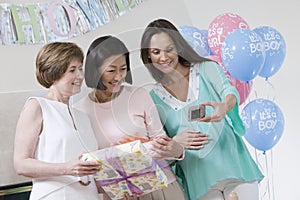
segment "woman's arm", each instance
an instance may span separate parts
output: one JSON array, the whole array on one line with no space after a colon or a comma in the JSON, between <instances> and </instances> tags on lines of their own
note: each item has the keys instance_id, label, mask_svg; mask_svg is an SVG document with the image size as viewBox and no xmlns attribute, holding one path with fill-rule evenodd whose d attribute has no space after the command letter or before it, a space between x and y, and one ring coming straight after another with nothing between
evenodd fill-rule
<instances>
[{"instance_id":1,"label":"woman's arm","mask_svg":"<svg viewBox=\"0 0 300 200\"><path fill-rule=\"evenodd\" d=\"M152 145L152 149L151 150L155 152L157 156L157 158L166 158L171 159L169 158L179 159L183 157L184 153L184 147L180 144L174 140L172 138L168 137L163 128L157 108L147 90L141 88L142 94L140 97L141 98L144 105L144 115L145 127L147 131L148 137L151 141Z\"/></svg>"},{"instance_id":2,"label":"woman's arm","mask_svg":"<svg viewBox=\"0 0 300 200\"><path fill-rule=\"evenodd\" d=\"M42 130L42 126L43 122L42 112L39 104L36 99L31 99L27 101L20 114L16 129L14 145L14 166L17 174L25 176L31 178L40 178L54 176L65 175L82 176L92 174L96 172L99 168L99 164L93 161L85 162L79 159L80 155L72 160L68 162L64 163L49 163L40 161L35 158L35 154L36 150L39 140L39 136Z\"/></svg>"},{"instance_id":3,"label":"woman's arm","mask_svg":"<svg viewBox=\"0 0 300 200\"><path fill-rule=\"evenodd\" d=\"M216 94L218 95L213 97L217 100L213 102L202 102L201 104L208 106L212 106L215 112L211 115L203 118L198 121L203 122L218 122L222 120L229 111L233 109L234 106L238 105L239 101L239 96L238 92L235 87L230 84L229 80L226 76L223 69L217 63L213 62L205 62L200 68L202 75L206 79L207 83L211 86L212 94Z\"/></svg>"},{"instance_id":4,"label":"woman's arm","mask_svg":"<svg viewBox=\"0 0 300 200\"><path fill-rule=\"evenodd\" d=\"M198 120L200 122L217 122L221 121L230 110L236 105L237 101L236 96L232 94L228 94L225 98L223 102L202 102L201 104L206 106L210 106L214 108L214 112L212 115L206 116L205 117Z\"/></svg>"}]
</instances>

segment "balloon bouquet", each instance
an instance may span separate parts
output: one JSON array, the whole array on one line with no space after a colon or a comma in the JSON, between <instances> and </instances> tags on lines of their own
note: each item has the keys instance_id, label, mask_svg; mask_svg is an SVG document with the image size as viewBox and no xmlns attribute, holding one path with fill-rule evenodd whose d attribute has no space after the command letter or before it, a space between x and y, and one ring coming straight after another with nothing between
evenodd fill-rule
<instances>
[{"instance_id":1,"label":"balloon bouquet","mask_svg":"<svg viewBox=\"0 0 300 200\"><path fill-rule=\"evenodd\" d=\"M246 29L250 26L239 16L231 13L225 13L215 18L210 24L208 30L203 29L199 29L195 27L186 25L184 26L179 26L178 29L183 36L187 41L194 49L200 56L207 57L219 63L229 80L231 84L236 87L239 93L240 97L240 104L243 104L248 97L250 93L252 86L252 81L244 82L231 75L224 65L222 60L221 53L221 46L228 34L237 29Z\"/></svg>"},{"instance_id":2,"label":"balloon bouquet","mask_svg":"<svg viewBox=\"0 0 300 200\"><path fill-rule=\"evenodd\" d=\"M286 54L286 47L285 42L281 34L274 28L267 26L262 26L251 30L249 26L245 20L237 14L229 13L225 13L216 17L209 25L208 30L202 29L202 30L192 26L180 26L178 29L183 36L199 55L209 58L219 63L230 82L238 90L240 97L240 105L245 103L251 91L253 83L253 79L259 76L263 78L267 81L272 76L278 72L282 65ZM270 191L270 187L273 177L269 175L270 167L272 167L267 160L266 151L271 150L279 141L282 136L284 128L284 117L282 112L278 106L272 101L264 98L257 98L244 106L241 113L241 117L246 128L245 139L251 146L255 148L256 160L261 167L263 166L259 161L259 155L256 150L262 151L265 164L265 175L268 176L265 187L268 192L264 192L263 183L261 183L261 187L262 196L266 195L271 196Z\"/></svg>"},{"instance_id":3,"label":"balloon bouquet","mask_svg":"<svg viewBox=\"0 0 300 200\"><path fill-rule=\"evenodd\" d=\"M225 39L221 49L221 55L224 66L232 76L241 81L248 82L252 80L257 76L263 77L267 80L277 72L282 65L285 55L285 43L282 36L278 31L271 27L263 26L253 30L245 29L238 29L231 32ZM241 114L246 128L245 139L255 148L264 152L272 148L277 144L283 133L284 119L283 115L279 107L273 102L269 100L260 98L251 102L245 106ZM266 122L268 125L263 126L266 115L270 118ZM275 123L270 126L269 125L271 121Z\"/></svg>"},{"instance_id":4,"label":"balloon bouquet","mask_svg":"<svg viewBox=\"0 0 300 200\"><path fill-rule=\"evenodd\" d=\"M275 74L281 68L285 55L286 47L285 42L282 36L276 29L266 26L259 27L251 30L247 22L239 15L231 13L223 13L215 18L209 25L208 30L202 29L187 25L178 27L178 29L183 36L198 54L204 57L207 57L219 63L230 82L238 90L240 97L240 105L244 104L250 93L252 88L254 78L258 76L265 78L266 80ZM272 101L260 98L251 102L245 106L241 113L246 129L245 139L255 148L264 152L272 148L280 139L283 131L284 119L279 107ZM258 117L265 116L268 109L271 104L273 106L271 118L278 118L273 126L267 126L264 130L260 129L263 120Z\"/></svg>"}]
</instances>

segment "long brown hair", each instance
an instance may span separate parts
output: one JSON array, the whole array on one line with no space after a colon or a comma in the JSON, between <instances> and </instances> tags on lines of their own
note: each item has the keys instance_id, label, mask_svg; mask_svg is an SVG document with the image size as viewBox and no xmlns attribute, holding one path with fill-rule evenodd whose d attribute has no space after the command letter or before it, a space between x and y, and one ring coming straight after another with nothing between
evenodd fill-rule
<instances>
[{"instance_id":1,"label":"long brown hair","mask_svg":"<svg viewBox=\"0 0 300 200\"><path fill-rule=\"evenodd\" d=\"M141 43L140 56L144 64L148 69L152 75L152 76L157 82L161 82L162 76L163 78L163 73L159 70L153 66L151 59L149 57L149 49L150 41L153 35L158 34L163 32L169 35L173 41L178 52L179 63L184 66L189 67L193 63L200 63L206 61L210 61L212 60L199 56L193 49L186 41L175 26L167 20L163 19L157 19L148 24L142 36Z\"/></svg>"}]
</instances>

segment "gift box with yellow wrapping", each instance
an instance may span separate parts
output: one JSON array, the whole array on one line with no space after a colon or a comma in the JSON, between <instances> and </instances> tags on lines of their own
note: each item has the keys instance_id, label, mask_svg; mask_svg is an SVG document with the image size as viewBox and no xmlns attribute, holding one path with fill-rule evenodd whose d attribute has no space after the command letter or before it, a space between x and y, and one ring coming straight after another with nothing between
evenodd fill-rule
<instances>
[{"instance_id":1,"label":"gift box with yellow wrapping","mask_svg":"<svg viewBox=\"0 0 300 200\"><path fill-rule=\"evenodd\" d=\"M146 147L142 144L140 140L135 141L115 146L84 154L83 157L84 160L96 160L103 165L97 174L95 174L96 185L104 190L111 199L121 199L125 193L138 196L149 193L153 191L167 187L168 180L162 169L164 167L168 167L166 162L154 160L149 154L149 152Z\"/></svg>"}]
</instances>

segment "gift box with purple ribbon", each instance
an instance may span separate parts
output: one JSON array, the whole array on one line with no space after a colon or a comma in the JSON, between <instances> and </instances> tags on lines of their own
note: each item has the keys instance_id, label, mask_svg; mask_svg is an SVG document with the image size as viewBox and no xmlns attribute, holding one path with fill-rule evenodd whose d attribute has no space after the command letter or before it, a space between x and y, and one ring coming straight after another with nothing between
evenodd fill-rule
<instances>
[{"instance_id":1,"label":"gift box with purple ribbon","mask_svg":"<svg viewBox=\"0 0 300 200\"><path fill-rule=\"evenodd\" d=\"M138 196L149 193L153 191L167 187L168 180L162 168L168 167L166 162L154 160L150 155L146 147L139 140L115 146L84 154L83 157L84 160L96 160L102 164L102 166L98 173L94 175L97 187L101 187L111 199L121 199L125 193Z\"/></svg>"}]
</instances>

